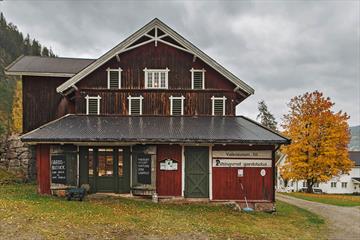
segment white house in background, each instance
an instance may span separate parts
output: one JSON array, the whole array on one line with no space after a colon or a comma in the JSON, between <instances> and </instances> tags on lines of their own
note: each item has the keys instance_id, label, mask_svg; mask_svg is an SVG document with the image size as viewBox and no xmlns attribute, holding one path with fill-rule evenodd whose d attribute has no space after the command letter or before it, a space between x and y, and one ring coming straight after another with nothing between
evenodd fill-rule
<instances>
[{"instance_id":1,"label":"white house in background","mask_svg":"<svg viewBox=\"0 0 360 240\"><path fill-rule=\"evenodd\" d=\"M321 189L323 193L336 194L347 194L360 193L360 151L349 151L349 158L354 162L354 166L348 174L344 174L337 176L333 178L327 182L314 185L314 189ZM295 192L307 187L307 182L302 180L298 181L291 181L286 182L280 175L280 169L286 161L286 155L284 155L277 161L276 166L277 175L276 178L276 190L280 192Z\"/></svg>"}]
</instances>

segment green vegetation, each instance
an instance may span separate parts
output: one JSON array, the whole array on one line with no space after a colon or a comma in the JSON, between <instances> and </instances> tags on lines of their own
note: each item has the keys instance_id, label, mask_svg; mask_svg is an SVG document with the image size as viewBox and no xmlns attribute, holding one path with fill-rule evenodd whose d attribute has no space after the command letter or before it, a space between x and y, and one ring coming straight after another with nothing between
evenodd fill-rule
<instances>
[{"instance_id":1,"label":"green vegetation","mask_svg":"<svg viewBox=\"0 0 360 240\"><path fill-rule=\"evenodd\" d=\"M21 178L20 180L18 177L11 173L1 168L0 169L0 186L6 184L17 183L21 182Z\"/></svg>"},{"instance_id":2,"label":"green vegetation","mask_svg":"<svg viewBox=\"0 0 360 240\"><path fill-rule=\"evenodd\" d=\"M278 213L272 214L258 212L250 214L232 211L229 207L204 204L156 204L148 201L120 198L108 198L87 200L83 202L73 201L67 201L56 197L40 196L36 194L34 185L17 184L19 185L5 185L0 187L0 230L4 239L17 237L21 234L28 238L80 239L85 238L111 239L116 238L147 238L151 237L155 239L174 238L182 239L187 238L240 239L323 239L325 227L323 219L307 211L281 202L277 204Z\"/></svg>"},{"instance_id":3,"label":"green vegetation","mask_svg":"<svg viewBox=\"0 0 360 240\"><path fill-rule=\"evenodd\" d=\"M301 193L297 192L295 193L282 193L290 196L310 201L318 202L328 204L339 206L351 207L356 206L360 206L360 196L350 195L330 194L321 194Z\"/></svg>"}]
</instances>

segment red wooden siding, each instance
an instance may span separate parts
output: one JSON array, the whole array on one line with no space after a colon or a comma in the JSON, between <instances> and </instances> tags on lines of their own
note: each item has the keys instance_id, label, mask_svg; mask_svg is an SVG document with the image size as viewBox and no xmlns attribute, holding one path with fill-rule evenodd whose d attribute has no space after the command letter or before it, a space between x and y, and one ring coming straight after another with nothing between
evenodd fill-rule
<instances>
[{"instance_id":1,"label":"red wooden siding","mask_svg":"<svg viewBox=\"0 0 360 240\"><path fill-rule=\"evenodd\" d=\"M37 179L38 193L43 194L50 194L50 145L47 145L44 144L40 145L36 145L36 157L37 175Z\"/></svg>"},{"instance_id":2,"label":"red wooden siding","mask_svg":"<svg viewBox=\"0 0 360 240\"><path fill-rule=\"evenodd\" d=\"M213 200L244 200L245 194L248 201L274 201L274 184L273 180L274 168L239 168L231 167L233 168L213 167L212 172ZM245 145L237 146L233 145L225 146L217 145L213 147L213 151L220 150L274 150L272 146L251 146ZM237 174L238 169L243 169L244 173L244 177L238 177ZM260 174L261 169L266 169L266 174L263 178ZM241 186L241 182L243 186L243 190ZM272 160L274 162L273 157Z\"/></svg>"},{"instance_id":3,"label":"red wooden siding","mask_svg":"<svg viewBox=\"0 0 360 240\"><path fill-rule=\"evenodd\" d=\"M181 163L182 157L182 147L178 145L157 145L157 167L156 186L157 192L159 196L181 196L181 171L182 167ZM160 170L160 162L166 159L172 159L178 161L178 170L164 171L166 170Z\"/></svg>"}]
</instances>

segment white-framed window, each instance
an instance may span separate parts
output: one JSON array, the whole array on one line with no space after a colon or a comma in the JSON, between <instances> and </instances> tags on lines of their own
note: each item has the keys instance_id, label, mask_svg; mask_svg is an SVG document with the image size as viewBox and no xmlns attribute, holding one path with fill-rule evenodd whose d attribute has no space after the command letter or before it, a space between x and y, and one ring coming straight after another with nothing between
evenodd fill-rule
<instances>
[{"instance_id":1,"label":"white-framed window","mask_svg":"<svg viewBox=\"0 0 360 240\"><path fill-rule=\"evenodd\" d=\"M205 69L195 69L193 68L190 70L191 74L191 88L194 89L205 89Z\"/></svg>"},{"instance_id":2,"label":"white-framed window","mask_svg":"<svg viewBox=\"0 0 360 240\"><path fill-rule=\"evenodd\" d=\"M86 114L89 115L99 115L100 113L100 101L101 97L99 95L97 96L90 96L88 95L85 97L86 101Z\"/></svg>"},{"instance_id":3,"label":"white-framed window","mask_svg":"<svg viewBox=\"0 0 360 240\"><path fill-rule=\"evenodd\" d=\"M342 188L347 188L347 182L342 182L341 184Z\"/></svg>"},{"instance_id":4,"label":"white-framed window","mask_svg":"<svg viewBox=\"0 0 360 240\"><path fill-rule=\"evenodd\" d=\"M306 188L307 186L307 182L305 181L303 181L303 188Z\"/></svg>"},{"instance_id":5,"label":"white-framed window","mask_svg":"<svg viewBox=\"0 0 360 240\"><path fill-rule=\"evenodd\" d=\"M122 69L120 68L116 69L112 69L108 68L107 71L107 85L108 89L120 89L121 87L121 75Z\"/></svg>"},{"instance_id":6,"label":"white-framed window","mask_svg":"<svg viewBox=\"0 0 360 240\"><path fill-rule=\"evenodd\" d=\"M144 85L146 89L168 89L168 72L170 71L168 68L164 69L148 69L146 68L142 71L144 71L145 77L144 76L145 81Z\"/></svg>"},{"instance_id":7,"label":"white-framed window","mask_svg":"<svg viewBox=\"0 0 360 240\"><path fill-rule=\"evenodd\" d=\"M331 182L331 188L336 188L337 186L336 187L337 183L338 182Z\"/></svg>"},{"instance_id":8,"label":"white-framed window","mask_svg":"<svg viewBox=\"0 0 360 240\"><path fill-rule=\"evenodd\" d=\"M220 115L224 116L225 114L225 106L226 98L225 96L221 97L214 97L214 96L211 98L212 102L212 115Z\"/></svg>"},{"instance_id":9,"label":"white-framed window","mask_svg":"<svg viewBox=\"0 0 360 240\"><path fill-rule=\"evenodd\" d=\"M170 115L183 115L184 113L184 101L185 97L183 96L179 97L175 97L171 96L169 97L170 101Z\"/></svg>"},{"instance_id":10,"label":"white-framed window","mask_svg":"<svg viewBox=\"0 0 360 240\"><path fill-rule=\"evenodd\" d=\"M318 188L319 187L319 183L314 183L313 186L314 187Z\"/></svg>"},{"instance_id":11,"label":"white-framed window","mask_svg":"<svg viewBox=\"0 0 360 240\"><path fill-rule=\"evenodd\" d=\"M129 107L129 115L142 115L142 106L143 96L139 96L135 97L130 95L129 97L128 95Z\"/></svg>"}]
</instances>

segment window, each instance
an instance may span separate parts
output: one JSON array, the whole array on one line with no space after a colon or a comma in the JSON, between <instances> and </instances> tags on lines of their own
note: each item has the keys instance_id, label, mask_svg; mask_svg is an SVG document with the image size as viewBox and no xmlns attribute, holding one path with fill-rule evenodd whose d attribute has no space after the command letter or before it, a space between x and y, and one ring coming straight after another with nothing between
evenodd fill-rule
<instances>
[{"instance_id":1,"label":"window","mask_svg":"<svg viewBox=\"0 0 360 240\"><path fill-rule=\"evenodd\" d=\"M118 149L118 176L123 176L123 149Z\"/></svg>"},{"instance_id":2,"label":"window","mask_svg":"<svg viewBox=\"0 0 360 240\"><path fill-rule=\"evenodd\" d=\"M86 101L86 114L89 115L99 115L100 113L100 101L101 97L99 96L88 96L88 95L85 97Z\"/></svg>"},{"instance_id":3,"label":"window","mask_svg":"<svg viewBox=\"0 0 360 240\"><path fill-rule=\"evenodd\" d=\"M303 181L303 188L306 188L307 186L307 182L305 181Z\"/></svg>"},{"instance_id":4,"label":"window","mask_svg":"<svg viewBox=\"0 0 360 240\"><path fill-rule=\"evenodd\" d=\"M88 153L88 170L89 170L88 172L89 176L93 176L94 174L94 153L93 148L89 148Z\"/></svg>"},{"instance_id":5,"label":"window","mask_svg":"<svg viewBox=\"0 0 360 240\"><path fill-rule=\"evenodd\" d=\"M107 71L107 83L108 89L120 89L121 87L121 75L122 69L120 68L116 69L112 69L108 68Z\"/></svg>"},{"instance_id":6,"label":"window","mask_svg":"<svg viewBox=\"0 0 360 240\"><path fill-rule=\"evenodd\" d=\"M314 187L318 188L319 187L319 183L314 183L313 186Z\"/></svg>"},{"instance_id":7,"label":"window","mask_svg":"<svg viewBox=\"0 0 360 240\"><path fill-rule=\"evenodd\" d=\"M169 97L170 101L170 114L173 115L183 115L184 107L184 101L185 97L183 96L179 97L175 97L171 96Z\"/></svg>"},{"instance_id":8,"label":"window","mask_svg":"<svg viewBox=\"0 0 360 240\"><path fill-rule=\"evenodd\" d=\"M205 70L203 69L193 69L193 67L190 71L191 73L192 89L205 89Z\"/></svg>"},{"instance_id":9,"label":"window","mask_svg":"<svg viewBox=\"0 0 360 240\"><path fill-rule=\"evenodd\" d=\"M143 98L142 96L136 97L130 96L128 97L129 103L129 115L142 115L142 102Z\"/></svg>"},{"instance_id":10,"label":"window","mask_svg":"<svg viewBox=\"0 0 360 240\"><path fill-rule=\"evenodd\" d=\"M347 182L342 182L341 184L342 188L347 188Z\"/></svg>"},{"instance_id":11,"label":"window","mask_svg":"<svg viewBox=\"0 0 360 240\"><path fill-rule=\"evenodd\" d=\"M145 68L144 70L145 76L145 88L152 89L167 89L168 87L168 74L169 70L168 68L164 69L149 69Z\"/></svg>"},{"instance_id":12,"label":"window","mask_svg":"<svg viewBox=\"0 0 360 240\"><path fill-rule=\"evenodd\" d=\"M214 96L211 98L212 102L212 115L225 115L225 105L226 97L214 97Z\"/></svg>"},{"instance_id":13,"label":"window","mask_svg":"<svg viewBox=\"0 0 360 240\"><path fill-rule=\"evenodd\" d=\"M113 149L111 148L100 148L98 151L98 176L113 176L113 167L114 169L113 162Z\"/></svg>"},{"instance_id":14,"label":"window","mask_svg":"<svg viewBox=\"0 0 360 240\"><path fill-rule=\"evenodd\" d=\"M336 188L337 182L331 182L331 188Z\"/></svg>"}]
</instances>

